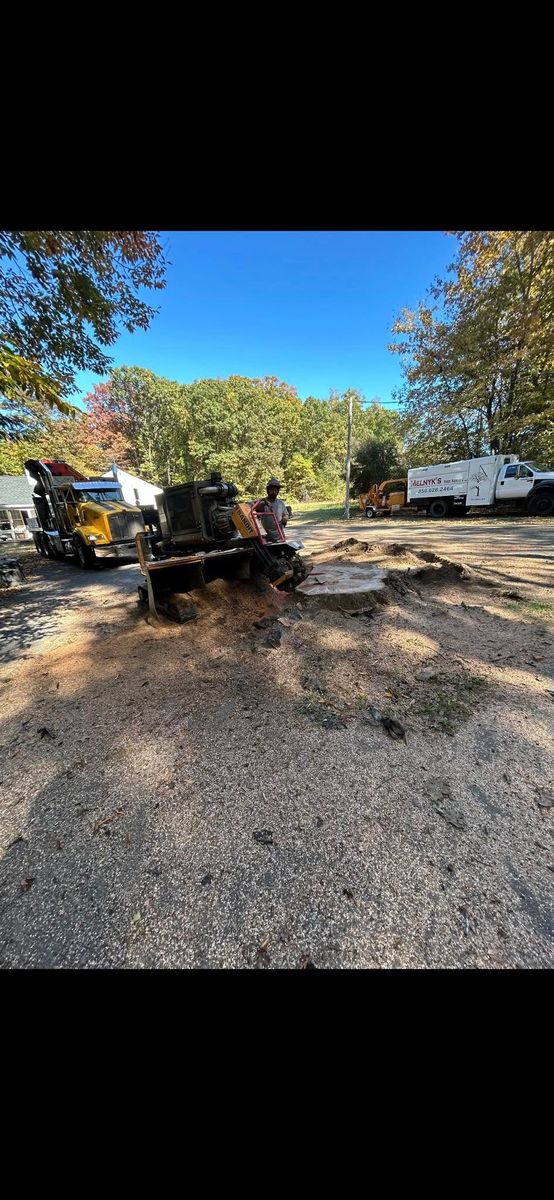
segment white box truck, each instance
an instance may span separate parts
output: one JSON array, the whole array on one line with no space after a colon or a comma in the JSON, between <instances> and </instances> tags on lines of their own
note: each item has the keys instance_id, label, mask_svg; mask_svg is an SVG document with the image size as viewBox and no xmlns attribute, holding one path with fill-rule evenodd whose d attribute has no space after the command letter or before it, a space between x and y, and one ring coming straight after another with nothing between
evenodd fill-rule
<instances>
[{"instance_id":1,"label":"white box truck","mask_svg":"<svg viewBox=\"0 0 554 1200\"><path fill-rule=\"evenodd\" d=\"M494 455L449 463L417 468L408 471L407 504L436 518L447 517L457 512L463 514L470 508L486 508L505 503L519 503L533 516L554 516L554 470L540 467L535 462L520 462L516 455Z\"/></svg>"}]
</instances>

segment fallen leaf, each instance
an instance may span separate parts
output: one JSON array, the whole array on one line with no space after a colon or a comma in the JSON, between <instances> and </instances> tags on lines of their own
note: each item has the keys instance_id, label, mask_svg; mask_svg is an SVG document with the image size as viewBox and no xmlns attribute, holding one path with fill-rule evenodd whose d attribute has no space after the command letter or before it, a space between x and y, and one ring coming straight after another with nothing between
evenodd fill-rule
<instances>
[{"instance_id":1,"label":"fallen leaf","mask_svg":"<svg viewBox=\"0 0 554 1200\"><path fill-rule=\"evenodd\" d=\"M538 805L543 808L548 808L554 806L554 792L551 791L539 790L537 801Z\"/></svg>"},{"instance_id":2,"label":"fallen leaf","mask_svg":"<svg viewBox=\"0 0 554 1200\"><path fill-rule=\"evenodd\" d=\"M55 736L52 731L45 726L37 728L37 732L41 739L47 737L51 739Z\"/></svg>"},{"instance_id":3,"label":"fallen leaf","mask_svg":"<svg viewBox=\"0 0 554 1200\"><path fill-rule=\"evenodd\" d=\"M21 881L20 886L22 891L28 891L34 882L35 877L27 877Z\"/></svg>"},{"instance_id":4,"label":"fallen leaf","mask_svg":"<svg viewBox=\"0 0 554 1200\"><path fill-rule=\"evenodd\" d=\"M316 969L316 966L308 955L304 955L301 959L299 965L300 969Z\"/></svg>"}]
</instances>

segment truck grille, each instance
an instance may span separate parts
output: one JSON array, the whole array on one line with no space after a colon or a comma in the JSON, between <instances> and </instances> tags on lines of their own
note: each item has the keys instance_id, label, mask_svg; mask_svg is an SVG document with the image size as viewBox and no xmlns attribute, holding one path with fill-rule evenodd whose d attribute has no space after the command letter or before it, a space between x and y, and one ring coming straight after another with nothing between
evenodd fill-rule
<instances>
[{"instance_id":1,"label":"truck grille","mask_svg":"<svg viewBox=\"0 0 554 1200\"><path fill-rule=\"evenodd\" d=\"M144 523L141 515L130 512L111 513L108 518L109 522L111 536L113 541L133 540L137 533L144 531Z\"/></svg>"}]
</instances>

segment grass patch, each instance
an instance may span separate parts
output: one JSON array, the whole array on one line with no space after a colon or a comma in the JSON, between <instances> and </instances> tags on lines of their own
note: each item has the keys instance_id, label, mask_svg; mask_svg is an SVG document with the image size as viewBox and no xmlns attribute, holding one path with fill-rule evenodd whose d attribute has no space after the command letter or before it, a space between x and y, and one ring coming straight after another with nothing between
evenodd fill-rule
<instances>
[{"instance_id":1,"label":"grass patch","mask_svg":"<svg viewBox=\"0 0 554 1200\"><path fill-rule=\"evenodd\" d=\"M433 697L424 701L420 709L432 729L453 736L459 726L470 718L474 713L478 703L489 689L489 685L479 677L469 675L453 678L448 691L444 688L434 690Z\"/></svg>"},{"instance_id":2,"label":"grass patch","mask_svg":"<svg viewBox=\"0 0 554 1200\"><path fill-rule=\"evenodd\" d=\"M506 605L509 609L522 615L525 614L545 619L552 619L554 616L554 605L550 603L541 601L523 599L520 601L512 601Z\"/></svg>"},{"instance_id":3,"label":"grass patch","mask_svg":"<svg viewBox=\"0 0 554 1200\"><path fill-rule=\"evenodd\" d=\"M297 707L300 714L306 717L315 724L325 727L344 726L343 716L348 714L343 712L337 707L329 703L316 693L308 691Z\"/></svg>"},{"instance_id":4,"label":"grass patch","mask_svg":"<svg viewBox=\"0 0 554 1200\"><path fill-rule=\"evenodd\" d=\"M299 518L316 522L325 522L335 520L340 520L344 518L344 504L322 501L320 502L296 502L291 505L294 518ZM351 504L351 513L358 512L357 508L354 510Z\"/></svg>"}]
</instances>

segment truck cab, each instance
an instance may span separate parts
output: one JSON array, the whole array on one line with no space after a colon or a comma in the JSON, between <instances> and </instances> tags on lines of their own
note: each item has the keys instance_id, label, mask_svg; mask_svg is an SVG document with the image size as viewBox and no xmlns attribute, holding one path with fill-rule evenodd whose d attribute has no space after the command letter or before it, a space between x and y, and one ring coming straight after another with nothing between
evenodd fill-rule
<instances>
[{"instance_id":1,"label":"truck cab","mask_svg":"<svg viewBox=\"0 0 554 1200\"><path fill-rule=\"evenodd\" d=\"M497 502L510 502L519 501L526 502L531 515L549 515L554 512L554 472L544 469L533 462L518 462L502 467L497 478L495 497Z\"/></svg>"},{"instance_id":2,"label":"truck cab","mask_svg":"<svg viewBox=\"0 0 554 1200\"><path fill-rule=\"evenodd\" d=\"M62 460L26 460L25 465L26 473L34 485L33 500L37 516L33 536L39 553L55 558L73 555L81 567L90 567L100 557L135 555L135 535L146 530L143 515L139 508L124 501L120 482L99 477L88 479Z\"/></svg>"}]
</instances>

